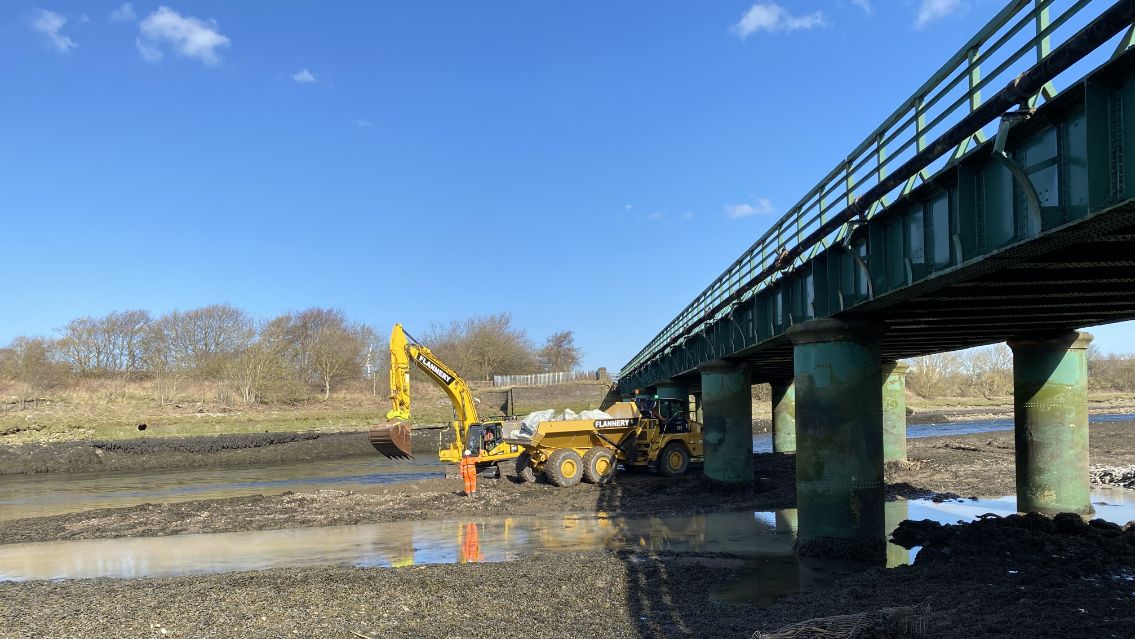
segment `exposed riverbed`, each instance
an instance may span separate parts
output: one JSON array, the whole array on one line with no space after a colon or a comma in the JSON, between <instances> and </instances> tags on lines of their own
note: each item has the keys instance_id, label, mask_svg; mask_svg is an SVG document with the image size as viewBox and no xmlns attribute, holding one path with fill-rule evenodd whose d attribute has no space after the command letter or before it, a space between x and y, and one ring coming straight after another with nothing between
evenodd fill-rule
<instances>
[{"instance_id":1,"label":"exposed riverbed","mask_svg":"<svg viewBox=\"0 0 1135 639\"><path fill-rule=\"evenodd\" d=\"M721 495L696 472L672 481L650 475L621 475L613 486L561 489L509 479L482 480L480 500L460 497L458 479L426 478L398 477L375 458L356 458L324 484L302 478L307 471L279 472L280 465L249 470L250 476L231 469L200 482L154 474L150 483L133 479L86 501L81 512L58 512L70 491L52 475L39 475L56 495L38 502L16 496L10 507L56 515L0 521L0 563L7 578L33 581L0 583L0 636L243 636L482 637L581 636L632 637L743 636L802 619L931 601L930 636L1127 636L1134 615L1135 533L1099 528L1090 533L1007 519L1005 525L936 542L929 559L887 570L800 559L791 554L795 469L792 455L755 454L755 492ZM1012 498L971 501L970 496L1011 494L1013 483L1012 431L990 431L910 439L910 463L888 467L889 525L905 518L951 521L1014 510ZM1096 420L1090 431L1093 464L1130 465L1135 458L1135 422ZM1098 517L1118 522L1133 517L1129 491L1092 492ZM912 551L895 548L889 554L889 565L910 561ZM51 581L49 577L105 577Z\"/></svg>"}]
</instances>

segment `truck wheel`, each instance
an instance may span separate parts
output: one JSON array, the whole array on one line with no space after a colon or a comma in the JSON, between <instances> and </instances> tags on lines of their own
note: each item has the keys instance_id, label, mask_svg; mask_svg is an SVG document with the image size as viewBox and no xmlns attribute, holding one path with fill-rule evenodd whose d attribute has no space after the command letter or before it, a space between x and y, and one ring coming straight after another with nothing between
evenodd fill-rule
<instances>
[{"instance_id":1,"label":"truck wheel","mask_svg":"<svg viewBox=\"0 0 1135 639\"><path fill-rule=\"evenodd\" d=\"M597 446L588 450L582 458L584 478L586 482L597 484L605 484L611 482L616 472L616 461L613 452L603 446Z\"/></svg>"},{"instance_id":2,"label":"truck wheel","mask_svg":"<svg viewBox=\"0 0 1135 639\"><path fill-rule=\"evenodd\" d=\"M661 452L658 459L657 468L659 473L665 476L672 477L685 473L688 467L690 459L688 451L682 443L677 441L673 441L666 445Z\"/></svg>"},{"instance_id":3,"label":"truck wheel","mask_svg":"<svg viewBox=\"0 0 1135 639\"><path fill-rule=\"evenodd\" d=\"M523 482L531 483L536 481L536 476L534 471L531 466L531 455L527 452L522 452L515 460L515 475Z\"/></svg>"},{"instance_id":4,"label":"truck wheel","mask_svg":"<svg viewBox=\"0 0 1135 639\"><path fill-rule=\"evenodd\" d=\"M549 481L554 485L560 487L574 486L579 483L583 475L583 465L581 457L575 450L567 448L553 450L544 465L544 472Z\"/></svg>"}]
</instances>

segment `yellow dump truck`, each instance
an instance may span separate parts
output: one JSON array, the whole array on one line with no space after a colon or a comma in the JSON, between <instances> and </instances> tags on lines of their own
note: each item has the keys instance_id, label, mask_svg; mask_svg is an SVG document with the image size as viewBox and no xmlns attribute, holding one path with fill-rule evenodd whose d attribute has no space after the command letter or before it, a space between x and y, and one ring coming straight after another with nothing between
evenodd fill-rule
<instances>
[{"instance_id":1,"label":"yellow dump truck","mask_svg":"<svg viewBox=\"0 0 1135 639\"><path fill-rule=\"evenodd\" d=\"M504 443L517 445L523 449L516 461L517 476L526 481L534 481L538 473L543 473L549 482L557 486L573 486L582 480L600 484L609 482L615 476L619 463L628 469L654 469L663 476L676 476L684 473L691 462L702 462L703 448L702 425L689 418L688 404L682 400L640 397L631 402L618 402L607 410L608 418L541 422L530 437L514 437L506 439Z\"/></svg>"}]
</instances>

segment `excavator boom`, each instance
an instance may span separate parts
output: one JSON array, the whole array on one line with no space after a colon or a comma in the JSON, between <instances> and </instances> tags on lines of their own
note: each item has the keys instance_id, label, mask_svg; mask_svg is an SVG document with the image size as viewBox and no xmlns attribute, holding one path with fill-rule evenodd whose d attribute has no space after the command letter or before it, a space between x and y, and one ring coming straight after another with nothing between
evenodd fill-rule
<instances>
[{"instance_id":1,"label":"excavator boom","mask_svg":"<svg viewBox=\"0 0 1135 639\"><path fill-rule=\"evenodd\" d=\"M463 379L433 355L431 351L408 335L400 324L395 324L390 337L390 393L391 407L385 424L370 426L369 441L376 450L390 458L404 459L413 457L409 423L411 399L410 392L410 366L411 360L445 391L453 406L456 419L454 423L458 446L463 447L469 425L479 421L472 393Z\"/></svg>"}]
</instances>

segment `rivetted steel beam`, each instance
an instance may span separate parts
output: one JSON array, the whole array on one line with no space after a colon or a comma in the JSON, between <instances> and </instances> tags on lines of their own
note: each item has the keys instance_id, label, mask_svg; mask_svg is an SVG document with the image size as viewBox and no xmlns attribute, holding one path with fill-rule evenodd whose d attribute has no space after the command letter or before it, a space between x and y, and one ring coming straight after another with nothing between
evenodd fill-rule
<instances>
[{"instance_id":1,"label":"rivetted steel beam","mask_svg":"<svg viewBox=\"0 0 1135 639\"><path fill-rule=\"evenodd\" d=\"M907 426L906 403L906 374L910 366L903 362L887 361L882 364L883 383L882 394L883 440L883 462L907 461Z\"/></svg>"},{"instance_id":2,"label":"rivetted steel beam","mask_svg":"<svg viewBox=\"0 0 1135 639\"><path fill-rule=\"evenodd\" d=\"M1087 513L1091 512L1089 476L1087 389L1087 350L1092 338L1091 334L1065 331L1043 335L1018 338L1007 342L1014 352L1014 388L1017 506L1020 512L1034 511L1049 514L1064 512Z\"/></svg>"},{"instance_id":3,"label":"rivetted steel beam","mask_svg":"<svg viewBox=\"0 0 1135 639\"><path fill-rule=\"evenodd\" d=\"M884 517L882 379L879 341L883 330L878 324L821 318L794 325L786 331L794 345L797 442L797 503L799 514L798 553L807 556L847 556L878 561L884 556Z\"/></svg>"},{"instance_id":4,"label":"rivetted steel beam","mask_svg":"<svg viewBox=\"0 0 1135 639\"><path fill-rule=\"evenodd\" d=\"M703 471L706 477L717 482L739 488L751 486L753 479L752 448L752 406L750 373L748 365L721 360L715 360L698 366L701 377L704 455Z\"/></svg>"},{"instance_id":5,"label":"rivetted steel beam","mask_svg":"<svg viewBox=\"0 0 1135 639\"><path fill-rule=\"evenodd\" d=\"M771 382L772 408L772 435L773 453L792 453L796 451L796 412L795 379L781 379Z\"/></svg>"}]
</instances>

